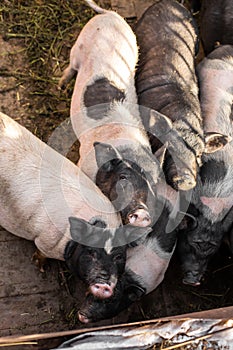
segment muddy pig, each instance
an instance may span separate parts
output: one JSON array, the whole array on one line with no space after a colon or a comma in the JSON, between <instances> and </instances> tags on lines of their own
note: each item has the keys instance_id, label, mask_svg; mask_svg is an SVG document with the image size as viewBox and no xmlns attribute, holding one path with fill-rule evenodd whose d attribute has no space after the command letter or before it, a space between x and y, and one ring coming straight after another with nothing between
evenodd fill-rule
<instances>
[{"instance_id":1,"label":"muddy pig","mask_svg":"<svg viewBox=\"0 0 233 350\"><path fill-rule=\"evenodd\" d=\"M6 115L0 112L0 175L1 179L0 194L0 225L10 232L18 236L34 241L41 254L36 257L47 257L66 261L72 271L87 283L91 292L95 295L102 298L111 296L119 275L123 273L126 259L126 249L127 239L143 235L142 228L122 226L120 218L109 201L92 181L75 165L52 149L22 126ZM75 237L72 241L71 234Z\"/></svg>"},{"instance_id":2,"label":"muddy pig","mask_svg":"<svg viewBox=\"0 0 233 350\"><path fill-rule=\"evenodd\" d=\"M233 25L233 0L212 0L210 1L206 0L202 0L201 10L200 15L200 33L204 51L207 56L214 49L217 42L218 42L222 45L229 44L233 45L233 35L232 31Z\"/></svg>"},{"instance_id":3,"label":"muddy pig","mask_svg":"<svg viewBox=\"0 0 233 350\"><path fill-rule=\"evenodd\" d=\"M113 296L105 300L98 300L92 295L88 295L85 300L78 313L79 319L82 323L94 322L99 320L113 317L137 300L154 290L162 281L168 266L176 244L177 227L176 216L179 216L176 208L180 208L179 202L181 199L179 193L174 190L164 182L160 181L157 187L158 202L157 207L162 206L161 214L152 231L139 245L127 249L127 257L125 273L119 279L114 292Z\"/></svg>"},{"instance_id":4,"label":"muddy pig","mask_svg":"<svg viewBox=\"0 0 233 350\"><path fill-rule=\"evenodd\" d=\"M183 282L187 284L198 285L201 283L201 279L207 268L210 259L218 249L225 233L231 229L233 225L233 144L231 140L233 135L232 121L233 83L233 46L229 45L224 45L217 48L211 53L198 65L197 69L200 85L200 97L204 123L204 132L211 132L214 130L225 135L219 142L211 145L212 149L216 148L218 152L210 154L203 154L203 162L198 179L197 185L193 192L191 204L189 210L195 217L193 224L187 222L180 233L177 246L184 274Z\"/></svg>"},{"instance_id":5,"label":"muddy pig","mask_svg":"<svg viewBox=\"0 0 233 350\"><path fill-rule=\"evenodd\" d=\"M202 119L198 94L198 88L194 65L195 51L197 44L197 37L195 25L191 14L186 8L174 0L161 0L156 2L147 9L136 25L135 31L139 47L139 62L136 74L136 88L138 96L138 101L141 107L141 117L145 127L149 133L153 152L157 150L161 145L167 142L167 150L165 155L164 170L167 182L175 189L188 190L196 186L196 178L202 155L205 148ZM167 117L167 121L166 132L156 135L156 130L148 109L156 110ZM211 134L205 139L206 143L210 142L215 136Z\"/></svg>"},{"instance_id":6,"label":"muddy pig","mask_svg":"<svg viewBox=\"0 0 233 350\"><path fill-rule=\"evenodd\" d=\"M157 181L161 169L158 161L152 153L149 141L141 121L138 108L134 80L134 75L138 57L138 49L135 35L124 19L115 12L101 9L91 1L87 1L94 9L101 13L90 20L82 30L71 51L69 64L60 81L60 86L64 86L77 71L77 76L71 102L71 119L73 128L80 142L80 159L79 164L82 170L96 183L106 196L110 198L116 209L121 213L123 222L139 226L149 226L153 222L155 203L153 188Z\"/></svg>"}]
</instances>

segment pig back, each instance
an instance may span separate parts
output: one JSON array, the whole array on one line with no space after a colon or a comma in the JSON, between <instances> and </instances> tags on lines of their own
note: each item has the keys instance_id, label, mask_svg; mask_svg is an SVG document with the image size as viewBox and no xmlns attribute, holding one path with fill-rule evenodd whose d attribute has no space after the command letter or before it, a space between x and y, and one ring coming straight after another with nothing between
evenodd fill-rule
<instances>
[{"instance_id":1,"label":"pig back","mask_svg":"<svg viewBox=\"0 0 233 350\"><path fill-rule=\"evenodd\" d=\"M195 47L197 44L197 35L192 18L188 11L178 3L170 0L157 1L147 10L137 24L135 30L139 48L140 60L136 75L136 85L140 104L156 110L168 116L174 121L185 116L181 114L186 109L180 110L181 106L188 108L195 102L195 107L198 115L199 108L197 96L198 92L196 81L194 65ZM193 94L197 100L193 99ZM192 117L187 114L187 118Z\"/></svg>"},{"instance_id":2,"label":"pig back","mask_svg":"<svg viewBox=\"0 0 233 350\"><path fill-rule=\"evenodd\" d=\"M84 27L71 51L71 65L78 70L78 73L71 103L71 120L75 131L79 132L79 126L76 127L76 114L83 108L89 108L96 105L107 103L112 89L117 89L119 98L128 103L136 104L136 95L134 85L134 72L138 57L138 50L135 36L130 27L123 18L114 12L109 12L93 17ZM92 118L93 123L96 117Z\"/></svg>"},{"instance_id":3,"label":"pig back","mask_svg":"<svg viewBox=\"0 0 233 350\"><path fill-rule=\"evenodd\" d=\"M218 132L232 137L232 114L233 92L233 45L223 45L218 47L207 56L197 67L197 71L200 89L200 95L204 132ZM222 152L225 153L225 148Z\"/></svg>"},{"instance_id":4,"label":"pig back","mask_svg":"<svg viewBox=\"0 0 233 350\"><path fill-rule=\"evenodd\" d=\"M121 223L119 216L110 203L93 182L84 175L79 168L37 138L26 129L4 114L0 112L0 175L1 179L0 198L0 224L13 234L31 240L35 240L36 245L46 256L63 260L65 244L70 238L69 224L68 220L69 216L75 216L91 222L97 219L104 221L109 228L119 227Z\"/></svg>"}]
</instances>

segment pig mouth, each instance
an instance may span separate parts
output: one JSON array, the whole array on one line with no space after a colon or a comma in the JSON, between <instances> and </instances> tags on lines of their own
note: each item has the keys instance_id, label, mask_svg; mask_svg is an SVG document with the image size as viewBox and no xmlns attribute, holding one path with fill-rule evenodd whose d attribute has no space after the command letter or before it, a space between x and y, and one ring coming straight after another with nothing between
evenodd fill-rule
<instances>
[{"instance_id":1,"label":"pig mouth","mask_svg":"<svg viewBox=\"0 0 233 350\"><path fill-rule=\"evenodd\" d=\"M185 285L198 286L202 283L201 282L202 275L198 274L194 274L193 272L187 272L184 277L182 281Z\"/></svg>"},{"instance_id":2,"label":"pig mouth","mask_svg":"<svg viewBox=\"0 0 233 350\"><path fill-rule=\"evenodd\" d=\"M145 207L141 206L138 207L131 211L127 214L126 224L128 224L128 223L134 226L145 227L150 226L152 221L150 215L148 211Z\"/></svg>"}]
</instances>

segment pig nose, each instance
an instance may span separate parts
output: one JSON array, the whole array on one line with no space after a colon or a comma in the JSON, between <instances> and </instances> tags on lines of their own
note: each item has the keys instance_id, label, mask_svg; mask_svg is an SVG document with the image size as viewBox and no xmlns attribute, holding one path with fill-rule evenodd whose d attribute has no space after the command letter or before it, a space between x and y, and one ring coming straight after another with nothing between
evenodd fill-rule
<instances>
[{"instance_id":1,"label":"pig nose","mask_svg":"<svg viewBox=\"0 0 233 350\"><path fill-rule=\"evenodd\" d=\"M184 277L183 279L183 283L187 285L195 286L199 286L201 284L200 279L201 281L201 276L197 275L199 276L194 276L194 274L190 272L187 272Z\"/></svg>"},{"instance_id":2,"label":"pig nose","mask_svg":"<svg viewBox=\"0 0 233 350\"><path fill-rule=\"evenodd\" d=\"M93 295L101 299L105 299L111 297L113 293L113 287L105 283L97 283L95 284L90 286L90 290Z\"/></svg>"},{"instance_id":3,"label":"pig nose","mask_svg":"<svg viewBox=\"0 0 233 350\"><path fill-rule=\"evenodd\" d=\"M135 210L134 212L129 214L128 216L128 220L130 224L135 226L146 227L150 225L151 223L151 218L148 212L144 209L140 209L142 208Z\"/></svg>"}]
</instances>

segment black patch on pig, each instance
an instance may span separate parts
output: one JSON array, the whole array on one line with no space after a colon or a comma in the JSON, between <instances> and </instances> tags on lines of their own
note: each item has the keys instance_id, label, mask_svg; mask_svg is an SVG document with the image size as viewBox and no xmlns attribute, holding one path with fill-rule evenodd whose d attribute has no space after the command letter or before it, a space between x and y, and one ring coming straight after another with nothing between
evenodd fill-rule
<instances>
[{"instance_id":1,"label":"black patch on pig","mask_svg":"<svg viewBox=\"0 0 233 350\"><path fill-rule=\"evenodd\" d=\"M220 182L224 179L225 175L226 177L227 169L224 162L222 161L221 161L210 160L203 164L203 165L200 170L200 172L201 180L203 184L208 182L209 183L213 183Z\"/></svg>"},{"instance_id":2,"label":"black patch on pig","mask_svg":"<svg viewBox=\"0 0 233 350\"><path fill-rule=\"evenodd\" d=\"M86 90L84 94L84 104L87 108L87 114L89 118L96 119L100 119L104 117L109 111L111 107L111 103L115 101L119 102L124 100L126 96L125 95L124 91L120 90L115 86L106 78L101 78L96 80L93 84L87 86Z\"/></svg>"},{"instance_id":3,"label":"black patch on pig","mask_svg":"<svg viewBox=\"0 0 233 350\"><path fill-rule=\"evenodd\" d=\"M147 236L151 239L155 238L155 242L158 243L161 250L162 251L167 253L171 253L175 247L177 236L176 230L173 230L169 232L166 232L166 235L164 235L167 225L169 217L169 211L168 209L165 205L164 208L160 216L154 225L151 233ZM158 201L157 206L163 204Z\"/></svg>"}]
</instances>

